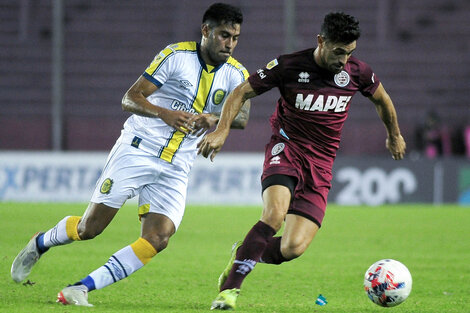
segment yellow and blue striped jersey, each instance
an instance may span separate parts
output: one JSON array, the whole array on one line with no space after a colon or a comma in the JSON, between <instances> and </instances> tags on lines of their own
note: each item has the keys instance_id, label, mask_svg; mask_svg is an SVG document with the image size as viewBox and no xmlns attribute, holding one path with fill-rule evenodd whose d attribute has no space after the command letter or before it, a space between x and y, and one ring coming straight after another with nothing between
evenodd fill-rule
<instances>
[{"instance_id":1,"label":"yellow and blue striped jersey","mask_svg":"<svg viewBox=\"0 0 470 313\"><path fill-rule=\"evenodd\" d=\"M248 72L238 61L231 57L224 63L216 67L205 64L199 52L199 44L195 42L181 42L168 46L158 53L142 75L159 88L147 98L152 104L169 109L187 111L195 114L220 112L225 99L231 91L248 77ZM169 126L162 119L139 116L134 114L124 123L123 138L132 138L137 137L139 148L180 167L188 172L196 156L197 144L202 138L191 135L186 135Z\"/></svg>"}]
</instances>

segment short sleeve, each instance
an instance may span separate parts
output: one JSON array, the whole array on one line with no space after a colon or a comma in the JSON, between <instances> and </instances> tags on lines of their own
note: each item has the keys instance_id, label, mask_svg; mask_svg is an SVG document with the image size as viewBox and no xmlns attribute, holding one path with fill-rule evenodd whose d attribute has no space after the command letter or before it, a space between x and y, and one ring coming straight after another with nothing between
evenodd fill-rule
<instances>
[{"instance_id":1,"label":"short sleeve","mask_svg":"<svg viewBox=\"0 0 470 313\"><path fill-rule=\"evenodd\" d=\"M237 86L246 80L244 76L243 75L239 75L239 73L235 73L233 74L232 74L229 80L230 81L229 88L229 93L234 90Z\"/></svg>"},{"instance_id":2,"label":"short sleeve","mask_svg":"<svg viewBox=\"0 0 470 313\"><path fill-rule=\"evenodd\" d=\"M155 56L153 60L144 72L143 76L160 88L168 79L171 75L174 68L174 61L175 63L174 56L175 58L174 50L168 47Z\"/></svg>"},{"instance_id":3,"label":"short sleeve","mask_svg":"<svg viewBox=\"0 0 470 313\"><path fill-rule=\"evenodd\" d=\"M245 67L235 59L231 57L230 57L228 61L227 62L232 69L231 74L229 79L230 83L229 88L229 92L230 92L243 82L249 77L249 74Z\"/></svg>"},{"instance_id":4,"label":"short sleeve","mask_svg":"<svg viewBox=\"0 0 470 313\"><path fill-rule=\"evenodd\" d=\"M360 91L364 96L369 97L373 95L378 87L380 83L380 81L373 71L370 66L363 62L360 66L362 67L361 71L360 80Z\"/></svg>"},{"instance_id":5,"label":"short sleeve","mask_svg":"<svg viewBox=\"0 0 470 313\"><path fill-rule=\"evenodd\" d=\"M281 79L282 67L281 58L278 58L271 61L264 67L258 70L254 73L249 76L248 80L255 93L259 95L275 87L279 87L281 84Z\"/></svg>"}]
</instances>

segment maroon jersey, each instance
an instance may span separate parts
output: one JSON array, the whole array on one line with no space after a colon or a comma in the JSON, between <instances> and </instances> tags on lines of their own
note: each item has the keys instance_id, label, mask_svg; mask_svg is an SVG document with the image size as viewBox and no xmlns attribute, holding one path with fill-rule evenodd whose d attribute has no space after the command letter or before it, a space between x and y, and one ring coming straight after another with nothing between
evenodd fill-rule
<instances>
[{"instance_id":1,"label":"maroon jersey","mask_svg":"<svg viewBox=\"0 0 470 313\"><path fill-rule=\"evenodd\" d=\"M317 164L331 168L339 145L342 127L347 117L352 96L359 90L364 96L371 96L380 84L379 80L373 72L370 66L354 57L350 57L342 72L338 74L334 74L318 66L314 60L313 54L314 48L280 56L252 75L248 79L250 84L257 94L261 94L275 87L279 89L281 96L277 103L277 107L270 119L271 126L275 135L284 137L290 144L294 145L312 155Z\"/></svg>"}]
</instances>

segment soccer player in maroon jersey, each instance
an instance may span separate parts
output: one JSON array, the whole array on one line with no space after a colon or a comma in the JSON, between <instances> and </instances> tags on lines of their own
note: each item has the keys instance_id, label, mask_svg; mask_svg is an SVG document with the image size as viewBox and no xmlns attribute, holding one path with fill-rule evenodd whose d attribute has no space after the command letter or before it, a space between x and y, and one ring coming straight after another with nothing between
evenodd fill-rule
<instances>
[{"instance_id":1,"label":"soccer player in maroon jersey","mask_svg":"<svg viewBox=\"0 0 470 313\"><path fill-rule=\"evenodd\" d=\"M252 271L257 262L277 264L297 258L305 251L321 226L327 203L327 197L331 184L333 163L339 146L341 131L349 110L351 98L358 91L373 102L387 132L386 146L396 161L403 158L406 145L400 131L394 106L391 99L369 65L352 56L360 31L358 21L352 16L339 12L326 15L317 39L317 47L280 56L252 75L232 92L225 103L216 131L206 135L199 145L199 153L213 160L228 136L231 122L245 101L277 86L281 95L270 121L273 133L270 141L266 146L262 180L263 213L261 218L248 233L243 241L234 245L229 263L219 279L220 293L212 304L212 309L234 309L243 279ZM282 237L274 236L285 220L285 227Z\"/></svg>"}]
</instances>

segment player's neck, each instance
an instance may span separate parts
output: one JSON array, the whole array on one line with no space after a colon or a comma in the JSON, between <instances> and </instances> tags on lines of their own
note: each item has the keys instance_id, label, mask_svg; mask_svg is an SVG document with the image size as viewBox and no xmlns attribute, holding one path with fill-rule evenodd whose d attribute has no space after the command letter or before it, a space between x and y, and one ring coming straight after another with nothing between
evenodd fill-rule
<instances>
[{"instance_id":1,"label":"player's neck","mask_svg":"<svg viewBox=\"0 0 470 313\"><path fill-rule=\"evenodd\" d=\"M215 64L218 63L214 61L210 56L206 48L202 44L200 47L200 56L206 65L207 66L216 67L222 63Z\"/></svg>"},{"instance_id":2,"label":"player's neck","mask_svg":"<svg viewBox=\"0 0 470 313\"><path fill-rule=\"evenodd\" d=\"M323 67L322 65L319 49L320 48L316 47L313 52L313 57L314 61L319 67Z\"/></svg>"},{"instance_id":3,"label":"player's neck","mask_svg":"<svg viewBox=\"0 0 470 313\"><path fill-rule=\"evenodd\" d=\"M322 60L321 56L320 55L320 50L318 46L314 51L313 54L313 58L316 65L322 69L327 70L327 67Z\"/></svg>"}]
</instances>

